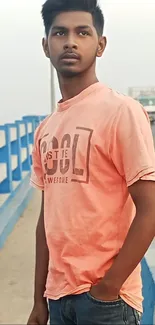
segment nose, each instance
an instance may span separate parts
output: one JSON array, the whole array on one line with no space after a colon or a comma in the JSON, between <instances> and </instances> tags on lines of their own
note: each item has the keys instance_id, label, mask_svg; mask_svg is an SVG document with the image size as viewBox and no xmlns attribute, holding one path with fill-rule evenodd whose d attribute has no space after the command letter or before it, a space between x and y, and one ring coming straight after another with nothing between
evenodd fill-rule
<instances>
[{"instance_id":1,"label":"nose","mask_svg":"<svg viewBox=\"0 0 155 325\"><path fill-rule=\"evenodd\" d=\"M67 39L64 45L64 50L72 49L70 50L74 49L77 50L78 48L78 46L76 42L75 37L74 38L71 34Z\"/></svg>"}]
</instances>

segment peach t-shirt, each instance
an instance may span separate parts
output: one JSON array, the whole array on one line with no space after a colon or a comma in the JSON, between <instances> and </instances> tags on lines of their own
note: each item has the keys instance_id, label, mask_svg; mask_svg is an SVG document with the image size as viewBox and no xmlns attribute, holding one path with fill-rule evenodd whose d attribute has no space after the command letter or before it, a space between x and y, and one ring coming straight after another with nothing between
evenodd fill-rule
<instances>
[{"instance_id":1,"label":"peach t-shirt","mask_svg":"<svg viewBox=\"0 0 155 325\"><path fill-rule=\"evenodd\" d=\"M58 104L58 110L43 121L36 131L33 153L33 170L31 180L32 185L44 191L45 200L44 207L45 228L49 253L49 268L45 296L55 300L67 295L86 292L103 277L114 261L122 246L135 215L135 207L127 188L140 179L155 181L155 158L153 140L149 120L147 115L139 103L108 88L100 83L96 83L88 88L72 99ZM121 288L121 297L131 306L142 312L142 295L141 270L139 265Z\"/></svg>"}]
</instances>

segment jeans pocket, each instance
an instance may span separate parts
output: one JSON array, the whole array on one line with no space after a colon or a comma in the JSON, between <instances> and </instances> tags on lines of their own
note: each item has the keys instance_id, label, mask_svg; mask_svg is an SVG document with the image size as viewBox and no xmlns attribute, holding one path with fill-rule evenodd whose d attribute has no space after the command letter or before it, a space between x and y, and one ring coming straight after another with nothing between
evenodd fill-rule
<instances>
[{"instance_id":1,"label":"jeans pocket","mask_svg":"<svg viewBox=\"0 0 155 325\"><path fill-rule=\"evenodd\" d=\"M104 301L96 298L92 296L90 292L87 292L86 294L88 298L89 299L93 302L97 304L102 304L104 306L108 306L110 307L119 305L123 304L123 302L122 298L116 299L118 300L110 301Z\"/></svg>"},{"instance_id":2,"label":"jeans pocket","mask_svg":"<svg viewBox=\"0 0 155 325\"><path fill-rule=\"evenodd\" d=\"M140 325L142 316L142 313L141 313L134 309L135 310L133 310L136 322L136 325Z\"/></svg>"}]
</instances>

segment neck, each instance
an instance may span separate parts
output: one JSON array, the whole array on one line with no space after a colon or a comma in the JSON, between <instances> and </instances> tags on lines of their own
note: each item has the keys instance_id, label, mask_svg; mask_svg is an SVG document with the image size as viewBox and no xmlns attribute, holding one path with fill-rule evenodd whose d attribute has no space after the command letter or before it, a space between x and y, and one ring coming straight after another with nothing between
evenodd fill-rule
<instances>
[{"instance_id":1,"label":"neck","mask_svg":"<svg viewBox=\"0 0 155 325\"><path fill-rule=\"evenodd\" d=\"M76 96L80 93L85 89L97 82L98 82L98 80L95 72L95 70L93 74L91 70L84 72L84 74L80 74L74 77L70 78L66 78L58 74L59 83L60 89L62 96L63 101L65 101L72 98Z\"/></svg>"}]
</instances>

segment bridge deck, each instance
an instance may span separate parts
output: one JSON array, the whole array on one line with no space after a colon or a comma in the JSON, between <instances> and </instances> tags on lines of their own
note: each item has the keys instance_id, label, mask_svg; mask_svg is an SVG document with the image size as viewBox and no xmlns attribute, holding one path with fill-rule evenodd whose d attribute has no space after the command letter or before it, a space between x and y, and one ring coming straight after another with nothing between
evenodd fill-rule
<instances>
[{"instance_id":1,"label":"bridge deck","mask_svg":"<svg viewBox=\"0 0 155 325\"><path fill-rule=\"evenodd\" d=\"M0 252L0 306L0 324L26 324L29 313L32 307L33 289L33 278L35 253L35 230L40 207L39 204L40 194L36 191L33 196L33 198L23 215L20 219L11 235L9 237L4 247Z\"/></svg>"}]
</instances>

